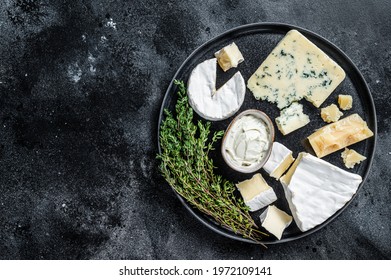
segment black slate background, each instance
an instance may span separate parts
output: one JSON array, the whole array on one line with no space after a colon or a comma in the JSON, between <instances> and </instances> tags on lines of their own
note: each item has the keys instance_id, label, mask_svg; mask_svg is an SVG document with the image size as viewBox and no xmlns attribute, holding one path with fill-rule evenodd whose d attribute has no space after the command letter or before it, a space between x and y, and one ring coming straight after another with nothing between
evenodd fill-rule
<instances>
[{"instance_id":1,"label":"black slate background","mask_svg":"<svg viewBox=\"0 0 391 280\"><path fill-rule=\"evenodd\" d=\"M5 0L0 3L0 259L391 259L391 181L390 177L391 151L390 79L391 69L391 1L272 1L125 1ZM312 235L293 242L271 246L266 250L258 246L233 241L215 234L190 216L158 173L155 157L157 150L156 133L159 109L166 89L177 68L196 47L226 30L243 24L268 21L290 23L312 30L336 44L350 57L362 72L372 91L378 115L378 143L375 160L368 180L346 211L329 225Z\"/></svg>"}]
</instances>

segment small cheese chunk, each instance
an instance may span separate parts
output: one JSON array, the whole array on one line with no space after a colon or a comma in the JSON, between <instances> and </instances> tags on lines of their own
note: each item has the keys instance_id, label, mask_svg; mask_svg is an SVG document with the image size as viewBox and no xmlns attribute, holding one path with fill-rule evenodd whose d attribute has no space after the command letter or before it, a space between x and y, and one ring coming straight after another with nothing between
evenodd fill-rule
<instances>
[{"instance_id":1,"label":"small cheese chunk","mask_svg":"<svg viewBox=\"0 0 391 280\"><path fill-rule=\"evenodd\" d=\"M292 155L292 151L287 148L282 144L278 142L274 142L272 147L272 151L270 156L263 168L270 176L275 178L278 180L281 176L288 168L294 160L293 156Z\"/></svg>"},{"instance_id":2,"label":"small cheese chunk","mask_svg":"<svg viewBox=\"0 0 391 280\"><path fill-rule=\"evenodd\" d=\"M284 230L290 225L292 221L292 217L285 212L279 209L275 206L268 206L268 208L260 215L260 219L263 227L269 232L275 236L280 240L282 236Z\"/></svg>"},{"instance_id":3,"label":"small cheese chunk","mask_svg":"<svg viewBox=\"0 0 391 280\"><path fill-rule=\"evenodd\" d=\"M279 110L288 106L293 102L301 100L303 97L318 108L344 79L346 75L343 69L319 48L296 30L291 30L286 35L273 50L248 81L247 86L253 94L256 99L266 100L273 103L277 103Z\"/></svg>"},{"instance_id":4,"label":"small cheese chunk","mask_svg":"<svg viewBox=\"0 0 391 280\"><path fill-rule=\"evenodd\" d=\"M307 231L324 222L332 216L348 202L356 192L362 180L361 176L346 171L307 153L300 153L298 157L287 173L280 179L285 193L286 198L294 219L297 225L302 232Z\"/></svg>"},{"instance_id":5,"label":"small cheese chunk","mask_svg":"<svg viewBox=\"0 0 391 280\"><path fill-rule=\"evenodd\" d=\"M329 124L319 129L315 132L307 137L313 149L318 157L320 158L353 144L361 141L373 136L373 132L369 129L366 122L357 114L353 114L334 123Z\"/></svg>"},{"instance_id":6,"label":"small cheese chunk","mask_svg":"<svg viewBox=\"0 0 391 280\"><path fill-rule=\"evenodd\" d=\"M339 109L337 105L333 104L330 105L321 109L321 116L324 121L328 123L334 122L338 121L343 114Z\"/></svg>"},{"instance_id":7,"label":"small cheese chunk","mask_svg":"<svg viewBox=\"0 0 391 280\"><path fill-rule=\"evenodd\" d=\"M243 62L245 60L244 59L239 49L235 43L234 42L215 53L215 57L216 57L220 66L223 70L225 72L232 68L233 67L237 67L239 63Z\"/></svg>"},{"instance_id":8,"label":"small cheese chunk","mask_svg":"<svg viewBox=\"0 0 391 280\"><path fill-rule=\"evenodd\" d=\"M264 179L261 174L257 173L251 179L241 182L236 185L240 192L246 205L250 208L250 211L256 211L272 203L277 200L276 195L274 191L267 183Z\"/></svg>"},{"instance_id":9,"label":"small cheese chunk","mask_svg":"<svg viewBox=\"0 0 391 280\"><path fill-rule=\"evenodd\" d=\"M351 95L338 95L338 101L339 107L343 110L348 110L352 108L352 106L353 100Z\"/></svg>"},{"instance_id":10,"label":"small cheese chunk","mask_svg":"<svg viewBox=\"0 0 391 280\"><path fill-rule=\"evenodd\" d=\"M290 105L290 107L284 109L280 112L280 116L275 119L278 128L283 135L287 135L293 131L298 129L306 125L310 122L308 115L304 114L303 111L303 105L296 102L295 102Z\"/></svg>"},{"instance_id":11,"label":"small cheese chunk","mask_svg":"<svg viewBox=\"0 0 391 280\"><path fill-rule=\"evenodd\" d=\"M217 60L215 58L204 61L196 66L191 73L188 83L188 91L189 103L195 112L205 119L213 121L222 120L228 118L237 112L243 103L246 89L244 79L239 71L232 76L226 83L217 90L216 89L216 80Z\"/></svg>"},{"instance_id":12,"label":"small cheese chunk","mask_svg":"<svg viewBox=\"0 0 391 280\"><path fill-rule=\"evenodd\" d=\"M365 160L367 158L354 150L352 149L344 148L346 149L342 152L341 156L346 167L349 168L353 168L355 164L357 164Z\"/></svg>"}]
</instances>

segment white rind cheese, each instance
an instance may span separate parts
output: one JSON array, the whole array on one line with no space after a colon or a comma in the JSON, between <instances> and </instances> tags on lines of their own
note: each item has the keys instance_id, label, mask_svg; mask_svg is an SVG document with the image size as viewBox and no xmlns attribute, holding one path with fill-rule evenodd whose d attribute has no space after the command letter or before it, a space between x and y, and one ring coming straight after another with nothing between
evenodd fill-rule
<instances>
[{"instance_id":1,"label":"white rind cheese","mask_svg":"<svg viewBox=\"0 0 391 280\"><path fill-rule=\"evenodd\" d=\"M273 142L272 151L270 156L263 168L270 176L279 179L282 174L287 170L290 165L294 160L293 156L292 155L292 151L279 142Z\"/></svg>"},{"instance_id":2,"label":"white rind cheese","mask_svg":"<svg viewBox=\"0 0 391 280\"><path fill-rule=\"evenodd\" d=\"M222 120L228 118L237 112L243 103L245 95L245 82L240 72L235 73L233 77L220 88L216 91L216 78L217 62L216 57L205 61L199 64L193 69L188 82L188 91L189 103L194 110L196 112L205 119L213 121Z\"/></svg>"},{"instance_id":3,"label":"white rind cheese","mask_svg":"<svg viewBox=\"0 0 391 280\"><path fill-rule=\"evenodd\" d=\"M277 200L276 194L272 188L268 185L264 179L261 174L257 173L251 179L241 182L236 185L240 192L246 205L250 208L250 211L256 211L272 203Z\"/></svg>"},{"instance_id":4,"label":"white rind cheese","mask_svg":"<svg viewBox=\"0 0 391 280\"><path fill-rule=\"evenodd\" d=\"M275 206L268 206L268 207L260 216L260 220L262 224L262 228L263 227L269 232L275 236L280 240L282 236L284 230L290 225L292 221L292 217L285 212L279 209Z\"/></svg>"},{"instance_id":5,"label":"white rind cheese","mask_svg":"<svg viewBox=\"0 0 391 280\"><path fill-rule=\"evenodd\" d=\"M333 215L347 203L356 192L362 180L361 176L346 171L307 153L300 153L298 157L286 175L282 176L280 180L283 186L286 198L295 221L301 231L307 231L324 222Z\"/></svg>"},{"instance_id":6,"label":"white rind cheese","mask_svg":"<svg viewBox=\"0 0 391 280\"><path fill-rule=\"evenodd\" d=\"M238 64L244 61L244 59L239 49L235 43L234 42L226 46L217 52L215 54L215 58L216 57L220 66L223 70L225 72L232 68L232 67L237 68Z\"/></svg>"},{"instance_id":7,"label":"white rind cheese","mask_svg":"<svg viewBox=\"0 0 391 280\"><path fill-rule=\"evenodd\" d=\"M299 32L291 29L273 50L248 81L247 86L251 91L256 99L266 100L273 103L276 103L279 109L289 106L292 102L301 100L303 97L309 101L318 108L344 79L346 75L343 69L326 54Z\"/></svg>"},{"instance_id":8,"label":"white rind cheese","mask_svg":"<svg viewBox=\"0 0 391 280\"><path fill-rule=\"evenodd\" d=\"M293 102L289 107L284 109L280 112L280 116L275 119L278 128L283 135L286 135L306 125L310 122L308 115L304 114L303 111L303 105L296 102Z\"/></svg>"}]
</instances>

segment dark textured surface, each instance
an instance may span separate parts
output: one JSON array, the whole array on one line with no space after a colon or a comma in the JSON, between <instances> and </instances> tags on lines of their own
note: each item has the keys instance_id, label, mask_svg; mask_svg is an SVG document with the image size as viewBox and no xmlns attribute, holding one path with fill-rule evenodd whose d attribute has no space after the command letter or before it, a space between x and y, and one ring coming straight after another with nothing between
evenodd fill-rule
<instances>
[{"instance_id":1,"label":"dark textured surface","mask_svg":"<svg viewBox=\"0 0 391 280\"><path fill-rule=\"evenodd\" d=\"M162 4L157 1L89 1L4 0L0 4L0 259L304 259L391 259L391 180L390 176L391 152L390 76L391 72L391 5L388 0L378 1L260 1L172 1ZM355 63L362 72L372 91L378 113L378 146L371 174L356 198L343 214L321 231L300 240L263 249L258 246L233 241L215 234L190 216L158 174L155 156L157 152L156 133L159 109L166 89L177 68L197 46L226 30L243 24L264 21L287 22L312 30L338 45Z\"/></svg>"}]
</instances>

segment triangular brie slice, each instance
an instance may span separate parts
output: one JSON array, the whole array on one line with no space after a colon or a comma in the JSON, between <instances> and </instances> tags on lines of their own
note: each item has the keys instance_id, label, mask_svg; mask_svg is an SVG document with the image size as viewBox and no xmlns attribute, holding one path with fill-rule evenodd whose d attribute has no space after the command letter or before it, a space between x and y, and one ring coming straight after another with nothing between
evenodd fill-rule
<instances>
[{"instance_id":1,"label":"triangular brie slice","mask_svg":"<svg viewBox=\"0 0 391 280\"><path fill-rule=\"evenodd\" d=\"M193 69L188 82L188 91L189 103L195 112L205 119L213 121L222 120L228 118L237 112L243 103L245 95L245 82L240 72L236 72L232 78L217 90L216 89L216 78L217 62L216 57L205 61L199 64Z\"/></svg>"},{"instance_id":2,"label":"triangular brie slice","mask_svg":"<svg viewBox=\"0 0 391 280\"><path fill-rule=\"evenodd\" d=\"M280 180L284 188L286 198L295 221L300 230L304 232L324 222L345 205L352 197L356 192L358 187L362 181L361 176L346 171L307 153L300 153L296 160L289 170Z\"/></svg>"},{"instance_id":3,"label":"triangular brie slice","mask_svg":"<svg viewBox=\"0 0 391 280\"><path fill-rule=\"evenodd\" d=\"M267 183L260 173L257 173L250 179L241 182L236 185L240 192L246 205L250 208L250 211L256 211L272 203L277 200L276 195L274 191Z\"/></svg>"}]
</instances>

